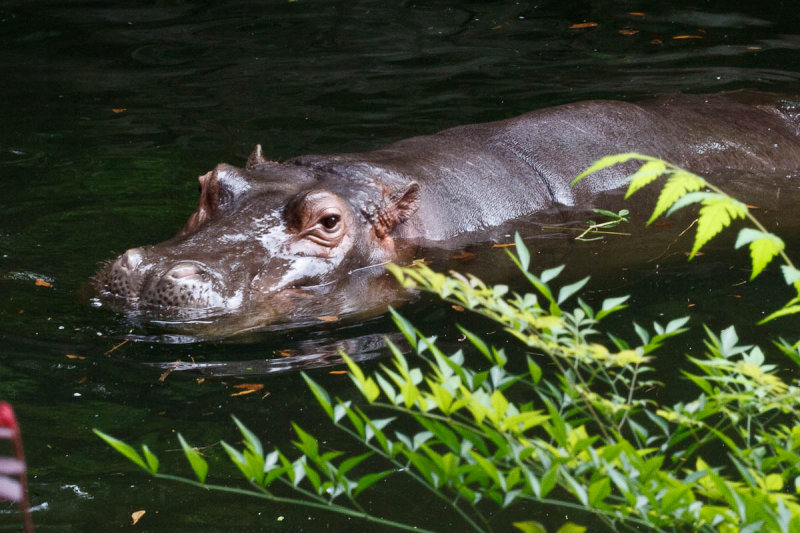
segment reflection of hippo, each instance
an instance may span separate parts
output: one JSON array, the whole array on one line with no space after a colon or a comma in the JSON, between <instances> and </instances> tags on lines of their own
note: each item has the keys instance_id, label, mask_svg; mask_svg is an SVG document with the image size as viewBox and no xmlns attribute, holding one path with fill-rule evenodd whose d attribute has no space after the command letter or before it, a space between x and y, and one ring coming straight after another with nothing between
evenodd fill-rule
<instances>
[{"instance_id":1,"label":"reflection of hippo","mask_svg":"<svg viewBox=\"0 0 800 533\"><path fill-rule=\"evenodd\" d=\"M301 321L315 316L347 314L390 304L391 296L381 265L389 261L407 261L415 249L401 244L447 240L466 232L479 232L509 220L558 206L586 206L601 192L620 188L630 165L602 171L570 188L570 180L600 156L632 150L660 157L701 174L725 169L758 173L795 172L800 168L800 104L778 96L744 92L721 96L675 96L634 104L609 101L588 101L538 111L504 121L453 128L434 135L406 139L373 152L300 157L281 163L265 161L258 146L243 169L221 164L200 178L201 196L197 210L174 238L156 245L131 249L109 264L95 277L99 292L127 310L163 320L196 318L222 311L248 315L247 326Z\"/></svg>"}]
</instances>

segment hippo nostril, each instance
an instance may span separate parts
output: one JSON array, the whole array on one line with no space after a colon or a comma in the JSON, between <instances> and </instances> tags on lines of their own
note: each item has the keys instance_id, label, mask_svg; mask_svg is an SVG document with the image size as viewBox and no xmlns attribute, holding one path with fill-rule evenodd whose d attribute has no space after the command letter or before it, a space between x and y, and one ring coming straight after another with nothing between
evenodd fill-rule
<instances>
[{"instance_id":1,"label":"hippo nostril","mask_svg":"<svg viewBox=\"0 0 800 533\"><path fill-rule=\"evenodd\" d=\"M200 275L203 271L199 265L192 263L179 263L171 268L167 274L171 278L176 280Z\"/></svg>"},{"instance_id":2,"label":"hippo nostril","mask_svg":"<svg viewBox=\"0 0 800 533\"><path fill-rule=\"evenodd\" d=\"M118 265L122 267L132 271L140 264L143 258L143 250L140 248L134 248L127 251L120 257Z\"/></svg>"}]
</instances>

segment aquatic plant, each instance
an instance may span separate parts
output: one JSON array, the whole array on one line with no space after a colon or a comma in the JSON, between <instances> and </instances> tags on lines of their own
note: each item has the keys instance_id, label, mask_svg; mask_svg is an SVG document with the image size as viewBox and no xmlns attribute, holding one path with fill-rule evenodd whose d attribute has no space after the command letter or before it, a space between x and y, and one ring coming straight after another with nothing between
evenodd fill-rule
<instances>
[{"instance_id":1,"label":"aquatic plant","mask_svg":"<svg viewBox=\"0 0 800 533\"><path fill-rule=\"evenodd\" d=\"M306 374L304 380L333 425L364 448L358 456L328 449L296 423L293 450L265 450L258 437L235 418L245 448L221 444L249 484L249 488L209 485L207 461L179 435L179 440L196 480L160 473L158 458L144 445L142 452L95 429L100 437L151 475L204 487L329 510L405 529L425 530L371 515L359 495L389 475L405 475L447 505L473 530L489 531L492 527L486 508L502 509L526 502L591 514L611 530L782 532L800 531L800 385L779 375L760 347L740 344L734 326L717 333L708 330L704 353L687 357L694 369L682 373L698 389L676 405L663 405L646 392L659 385L650 366L654 353L669 339L686 331L687 317L645 327L634 323L637 339L632 344L601 329L602 319L626 307L627 297L608 298L596 309L577 296L589 278L557 286L562 266L532 273L531 255L518 235L512 259L533 288L530 293L517 294L504 285L488 285L473 276L436 273L422 263L390 269L406 287L427 291L498 323L529 352L523 365L464 328L462 332L471 349L486 358L489 367L475 370L466 365L463 349L448 355L394 310L391 314L410 347L410 356L391 343L392 360L370 373L343 355L363 403L335 398ZM784 279L799 294L765 320L800 312L800 274L785 254L783 242L753 218L746 207L691 173L658 160L633 153L600 160L577 179L603 167L637 158L645 162L631 178L628 196L661 176L668 177L650 221L696 202L700 207L692 256L735 219L750 220L751 227L740 230L736 247L749 246L754 278L776 257L782 258ZM774 347L800 368L800 343L779 340ZM540 523L529 521L514 523L523 532L545 531ZM559 532L585 530L568 519ZM283 486L294 490L296 497L283 497ZM544 363L557 369L543 372Z\"/></svg>"}]
</instances>

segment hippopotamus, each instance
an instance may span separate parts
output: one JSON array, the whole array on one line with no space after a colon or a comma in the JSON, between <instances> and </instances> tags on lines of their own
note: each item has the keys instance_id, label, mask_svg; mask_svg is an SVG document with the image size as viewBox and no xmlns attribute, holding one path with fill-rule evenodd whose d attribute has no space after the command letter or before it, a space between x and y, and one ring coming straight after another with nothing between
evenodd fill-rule
<instances>
[{"instance_id":1,"label":"hippopotamus","mask_svg":"<svg viewBox=\"0 0 800 533\"><path fill-rule=\"evenodd\" d=\"M662 158L699 174L718 174L722 171L756 173L796 173L800 167L800 105L797 97L750 92L713 95L672 95L634 103L602 100L583 101L535 111L507 120L451 128L439 133L409 138L369 152L301 156L278 162L266 159L259 144L242 168L221 164L200 177L200 204L173 238L159 244L132 248L104 266L93 281L101 297L132 314L163 322L212 321L222 316L247 316L240 329L286 323L305 324L317 317L334 317L385 308L398 297L382 265L413 260L421 242L436 246L465 235L479 236L500 224L551 209L593 205L606 192L620 189L633 168L627 164L605 169L571 186L573 178L602 156L631 151Z\"/></svg>"}]
</instances>

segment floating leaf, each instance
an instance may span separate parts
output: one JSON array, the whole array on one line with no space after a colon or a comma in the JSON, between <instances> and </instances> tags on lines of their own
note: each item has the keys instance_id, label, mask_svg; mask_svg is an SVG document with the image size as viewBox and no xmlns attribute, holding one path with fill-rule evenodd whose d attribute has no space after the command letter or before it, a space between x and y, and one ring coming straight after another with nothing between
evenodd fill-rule
<instances>
[{"instance_id":1,"label":"floating leaf","mask_svg":"<svg viewBox=\"0 0 800 533\"><path fill-rule=\"evenodd\" d=\"M599 23L593 22L585 22L583 23L579 23L573 24L569 26L569 29L581 29L597 27Z\"/></svg>"},{"instance_id":2,"label":"floating leaf","mask_svg":"<svg viewBox=\"0 0 800 533\"><path fill-rule=\"evenodd\" d=\"M136 525L141 518L145 515L146 511L144 510L138 510L140 511L136 511L131 514L132 525Z\"/></svg>"}]
</instances>

